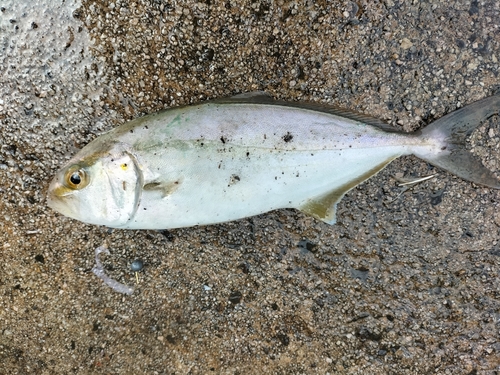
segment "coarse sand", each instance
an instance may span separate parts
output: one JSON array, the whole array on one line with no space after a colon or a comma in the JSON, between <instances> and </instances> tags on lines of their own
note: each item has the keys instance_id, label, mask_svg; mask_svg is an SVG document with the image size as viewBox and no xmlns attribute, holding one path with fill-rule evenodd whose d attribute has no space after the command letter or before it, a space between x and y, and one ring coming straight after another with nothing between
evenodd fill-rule
<instances>
[{"instance_id":1,"label":"coarse sand","mask_svg":"<svg viewBox=\"0 0 500 375\"><path fill-rule=\"evenodd\" d=\"M500 374L500 191L477 186L437 169L414 157L401 157L375 177L350 191L338 207L338 223L332 227L294 210L282 210L226 224L166 231L129 231L86 225L57 214L46 207L45 194L53 174L71 155L100 134L128 120L160 109L262 89L278 99L309 101L348 108L382 119L401 130L414 131L461 106L499 92L500 2L496 0L385 0L381 1L185 0L4 0L0 2L0 233L1 243L0 296L0 374L492 374ZM472 135L468 145L492 171L500 171L500 121L496 115ZM116 293L92 273L95 248L105 244L112 254L101 256L107 275L136 289L131 296ZM412 186L398 187L399 178L435 177ZM136 274L129 267L138 258L145 266Z\"/></svg>"}]
</instances>

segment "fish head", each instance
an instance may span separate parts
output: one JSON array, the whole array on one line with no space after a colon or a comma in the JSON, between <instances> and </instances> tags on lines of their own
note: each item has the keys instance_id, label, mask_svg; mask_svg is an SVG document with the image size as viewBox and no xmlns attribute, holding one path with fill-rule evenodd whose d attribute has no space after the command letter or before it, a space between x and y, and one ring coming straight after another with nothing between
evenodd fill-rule
<instances>
[{"instance_id":1,"label":"fish head","mask_svg":"<svg viewBox=\"0 0 500 375\"><path fill-rule=\"evenodd\" d=\"M128 151L126 146L116 143L110 142L106 145L95 141L85 147L62 168L57 172L48 189L47 202L49 207L66 216L86 223L114 227L120 227L127 223L135 214L140 200L142 181L142 174L136 159L132 153Z\"/></svg>"}]
</instances>

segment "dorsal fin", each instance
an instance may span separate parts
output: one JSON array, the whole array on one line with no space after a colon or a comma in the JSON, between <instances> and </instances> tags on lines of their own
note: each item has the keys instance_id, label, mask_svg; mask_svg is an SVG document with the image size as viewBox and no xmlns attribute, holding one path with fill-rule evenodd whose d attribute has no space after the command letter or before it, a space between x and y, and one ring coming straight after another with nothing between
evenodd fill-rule
<instances>
[{"instance_id":1,"label":"dorsal fin","mask_svg":"<svg viewBox=\"0 0 500 375\"><path fill-rule=\"evenodd\" d=\"M298 108L302 108L335 115L373 126L383 130L387 132L403 132L381 120L367 115L350 110L334 106L330 106L321 104L306 102L301 103L289 102L285 102L277 101L276 104L281 105L290 106Z\"/></svg>"},{"instance_id":2,"label":"dorsal fin","mask_svg":"<svg viewBox=\"0 0 500 375\"><path fill-rule=\"evenodd\" d=\"M253 92L249 92L237 94L230 97L218 99L211 101L217 103L243 103L266 104L271 104L275 103L275 101L270 94L263 91L255 91Z\"/></svg>"},{"instance_id":3,"label":"dorsal fin","mask_svg":"<svg viewBox=\"0 0 500 375\"><path fill-rule=\"evenodd\" d=\"M263 91L255 91L253 92L242 93L231 97L214 100L213 102L220 104L238 103L243 104L265 104L305 109L320 112L331 114L349 119L376 127L387 132L402 132L379 119L361 113L333 106L309 102L290 102L278 100L274 100L271 95Z\"/></svg>"}]
</instances>

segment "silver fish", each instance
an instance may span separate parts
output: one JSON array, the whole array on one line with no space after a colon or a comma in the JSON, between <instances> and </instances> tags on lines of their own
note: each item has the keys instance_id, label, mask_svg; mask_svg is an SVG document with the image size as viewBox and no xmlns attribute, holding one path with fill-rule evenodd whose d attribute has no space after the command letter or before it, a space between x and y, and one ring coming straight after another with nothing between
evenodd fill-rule
<instances>
[{"instance_id":1,"label":"silver fish","mask_svg":"<svg viewBox=\"0 0 500 375\"><path fill-rule=\"evenodd\" d=\"M486 98L445 116L420 131L410 134L397 132L385 123L360 114L314 105L273 101L268 95L258 92L186 107L174 108L133 120L99 137L81 150L57 174L49 186L48 205L64 215L88 223L118 228L141 229L166 229L226 222L282 208L295 208L331 224L335 222L335 206L347 191L377 173L399 156L412 154L460 177L478 184L500 189L500 181L465 148L465 138L485 119L500 112L500 95Z\"/></svg>"}]
</instances>

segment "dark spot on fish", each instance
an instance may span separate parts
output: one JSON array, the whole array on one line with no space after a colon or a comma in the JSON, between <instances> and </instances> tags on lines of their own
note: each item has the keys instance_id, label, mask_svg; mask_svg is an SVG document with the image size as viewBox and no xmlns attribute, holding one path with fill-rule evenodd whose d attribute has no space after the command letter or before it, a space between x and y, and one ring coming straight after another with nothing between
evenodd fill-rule
<instances>
[{"instance_id":1,"label":"dark spot on fish","mask_svg":"<svg viewBox=\"0 0 500 375\"><path fill-rule=\"evenodd\" d=\"M222 135L220 139L223 144L225 144L227 139L223 136Z\"/></svg>"},{"instance_id":2,"label":"dark spot on fish","mask_svg":"<svg viewBox=\"0 0 500 375\"><path fill-rule=\"evenodd\" d=\"M234 184L240 181L240 177L237 175L234 174L230 176L230 179L228 187L229 187Z\"/></svg>"},{"instance_id":3,"label":"dark spot on fish","mask_svg":"<svg viewBox=\"0 0 500 375\"><path fill-rule=\"evenodd\" d=\"M148 209L144 207L144 210L146 210Z\"/></svg>"},{"instance_id":4,"label":"dark spot on fish","mask_svg":"<svg viewBox=\"0 0 500 375\"><path fill-rule=\"evenodd\" d=\"M446 150L447 148L447 146L444 146L440 149L442 150Z\"/></svg>"},{"instance_id":5,"label":"dark spot on fish","mask_svg":"<svg viewBox=\"0 0 500 375\"><path fill-rule=\"evenodd\" d=\"M248 152L246 152L246 157L249 158L250 153Z\"/></svg>"},{"instance_id":6,"label":"dark spot on fish","mask_svg":"<svg viewBox=\"0 0 500 375\"><path fill-rule=\"evenodd\" d=\"M293 135L289 132L288 132L281 138L287 143L289 142L292 141L293 137Z\"/></svg>"},{"instance_id":7,"label":"dark spot on fish","mask_svg":"<svg viewBox=\"0 0 500 375\"><path fill-rule=\"evenodd\" d=\"M267 137L265 133L264 135L264 139L267 139Z\"/></svg>"},{"instance_id":8,"label":"dark spot on fish","mask_svg":"<svg viewBox=\"0 0 500 375\"><path fill-rule=\"evenodd\" d=\"M204 145L203 141L201 144L200 142L200 146L203 147Z\"/></svg>"},{"instance_id":9,"label":"dark spot on fish","mask_svg":"<svg viewBox=\"0 0 500 375\"><path fill-rule=\"evenodd\" d=\"M299 172L297 172L296 177L299 177Z\"/></svg>"},{"instance_id":10,"label":"dark spot on fish","mask_svg":"<svg viewBox=\"0 0 500 375\"><path fill-rule=\"evenodd\" d=\"M130 133L133 133L134 132L132 128L130 131Z\"/></svg>"}]
</instances>

